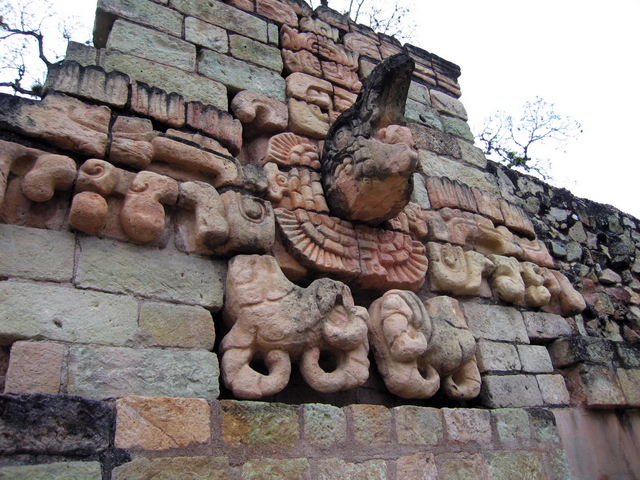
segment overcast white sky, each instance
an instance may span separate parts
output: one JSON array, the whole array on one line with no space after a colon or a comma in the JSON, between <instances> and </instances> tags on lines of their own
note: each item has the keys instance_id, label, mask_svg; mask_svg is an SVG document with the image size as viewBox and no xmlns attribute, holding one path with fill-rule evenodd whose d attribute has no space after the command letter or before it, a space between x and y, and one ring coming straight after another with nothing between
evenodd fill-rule
<instances>
[{"instance_id":1,"label":"overcast white sky","mask_svg":"<svg viewBox=\"0 0 640 480\"><path fill-rule=\"evenodd\" d=\"M500 109L517 116L525 102L539 96L556 106L556 112L574 118L582 124L584 133L563 151L552 152L553 174L557 185L567 188L576 195L611 205L640 218L640 148L637 141L640 134L640 27L640 0L611 0L607 2L588 0L538 0L530 2L516 2L512 0L456 0L444 1L410 0L402 4L412 5L417 27L413 44L461 66L462 101L466 107L473 132L477 134L485 118ZM83 15L92 26L96 1L55 0L62 13ZM338 10L343 0L330 0L329 4Z\"/></svg>"}]
</instances>

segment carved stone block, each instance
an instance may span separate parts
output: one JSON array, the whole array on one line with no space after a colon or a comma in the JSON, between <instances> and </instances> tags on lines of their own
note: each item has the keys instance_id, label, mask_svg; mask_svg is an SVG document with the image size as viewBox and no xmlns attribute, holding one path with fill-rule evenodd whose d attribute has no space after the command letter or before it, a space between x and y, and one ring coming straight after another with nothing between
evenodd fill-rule
<instances>
[{"instance_id":1,"label":"carved stone block","mask_svg":"<svg viewBox=\"0 0 640 480\"><path fill-rule=\"evenodd\" d=\"M211 105L205 105L200 102L189 102L187 105L186 124L191 127L203 132L211 136L219 141L235 155L239 152L242 146L242 125L240 121L227 112L221 110Z\"/></svg>"},{"instance_id":2,"label":"carved stone block","mask_svg":"<svg viewBox=\"0 0 640 480\"><path fill-rule=\"evenodd\" d=\"M462 247L449 244L441 244L430 242L427 247L429 262L429 277L432 290L448 292L459 295L479 295L483 277L489 276L493 270L494 264L482 254L472 251L463 251Z\"/></svg>"},{"instance_id":3,"label":"carved stone block","mask_svg":"<svg viewBox=\"0 0 640 480\"><path fill-rule=\"evenodd\" d=\"M325 278L313 281L306 289L297 286L285 278L273 257L238 255L229 262L226 293L227 297L222 316L231 329L223 339L220 347L222 354L221 364L223 380L236 396L242 398L258 398L279 392L288 384L292 361L298 362L302 375L312 388L327 393L356 387L363 384L368 377L367 310L354 306L350 291L344 284ZM326 354L334 359L336 367L330 372L323 369L320 363ZM263 361L268 371L267 376L251 368L251 361Z\"/></svg>"},{"instance_id":4,"label":"carved stone block","mask_svg":"<svg viewBox=\"0 0 640 480\"><path fill-rule=\"evenodd\" d=\"M382 58L376 41L369 37L356 32L352 32L345 35L343 41L345 46L352 51L379 61L383 59Z\"/></svg>"},{"instance_id":5,"label":"carved stone block","mask_svg":"<svg viewBox=\"0 0 640 480\"><path fill-rule=\"evenodd\" d=\"M287 50L282 50L282 54L284 65L284 69L286 73L302 72L315 77L322 77L322 71L320 61L314 54L306 50L295 51Z\"/></svg>"},{"instance_id":6,"label":"carved stone block","mask_svg":"<svg viewBox=\"0 0 640 480\"><path fill-rule=\"evenodd\" d=\"M286 132L269 138L267 149L262 165L266 163L271 162L281 166L292 166L297 165L310 167L315 170L319 170L321 165L319 160L318 149L314 143L306 139L289 132Z\"/></svg>"},{"instance_id":7,"label":"carved stone block","mask_svg":"<svg viewBox=\"0 0 640 480\"><path fill-rule=\"evenodd\" d=\"M334 88L334 106L336 110L340 113L342 113L352 106L355 102L357 98L357 94L354 93L336 86Z\"/></svg>"},{"instance_id":8,"label":"carved stone block","mask_svg":"<svg viewBox=\"0 0 640 480\"><path fill-rule=\"evenodd\" d=\"M390 229L397 230L410 235L417 239L423 239L427 237L428 233L428 227L421 208L418 204L410 202L398 216L391 219L386 223Z\"/></svg>"},{"instance_id":9,"label":"carved stone block","mask_svg":"<svg viewBox=\"0 0 640 480\"><path fill-rule=\"evenodd\" d=\"M274 206L290 210L303 209L317 212L328 213L329 210L326 203L319 173L304 167L298 168L293 168L287 171L280 171L278 167L275 163L267 163L264 167L269 183L268 198Z\"/></svg>"},{"instance_id":10,"label":"carved stone block","mask_svg":"<svg viewBox=\"0 0 640 480\"><path fill-rule=\"evenodd\" d=\"M498 255L489 255L489 258L495 266L491 279L491 283L494 293L498 298L507 302L520 305L524 304L525 288L525 284L520 273L520 265L517 259L510 257L505 257Z\"/></svg>"},{"instance_id":11,"label":"carved stone block","mask_svg":"<svg viewBox=\"0 0 640 480\"><path fill-rule=\"evenodd\" d=\"M447 207L459 209L472 212L478 212L477 207L476 200L470 188L456 181L453 181L446 177L429 177L427 180L427 188L432 207L436 210Z\"/></svg>"},{"instance_id":12,"label":"carved stone block","mask_svg":"<svg viewBox=\"0 0 640 480\"><path fill-rule=\"evenodd\" d=\"M391 392L404 398L431 398L442 385L444 393L451 398L459 400L476 398L480 391L480 377L475 356L476 344L456 300L449 297L436 297L428 301L425 306L414 293L400 290L390 290L370 306L369 337L378 368L384 379L386 386Z\"/></svg>"},{"instance_id":13,"label":"carved stone block","mask_svg":"<svg viewBox=\"0 0 640 480\"><path fill-rule=\"evenodd\" d=\"M176 92L168 93L156 87L149 87L146 83L134 82L131 87L131 110L137 113L146 116L175 128L179 128L184 125L186 117L185 99Z\"/></svg>"},{"instance_id":14,"label":"carved stone block","mask_svg":"<svg viewBox=\"0 0 640 480\"><path fill-rule=\"evenodd\" d=\"M297 72L291 74L286 78L287 86L286 92L287 96L295 98L318 106L325 111L329 110L333 108L332 98L334 89L330 82L302 73Z\"/></svg>"},{"instance_id":15,"label":"carved stone block","mask_svg":"<svg viewBox=\"0 0 640 480\"><path fill-rule=\"evenodd\" d=\"M138 169L146 169L152 160L154 151L151 141L159 133L154 133L152 124L150 120L133 117L118 116L112 127L112 139L109 157L111 162L123 164Z\"/></svg>"},{"instance_id":16,"label":"carved stone block","mask_svg":"<svg viewBox=\"0 0 640 480\"><path fill-rule=\"evenodd\" d=\"M285 50L293 51L306 50L312 52L317 52L317 37L315 33L307 32L302 33L297 30L286 25L283 25L280 31L280 38L281 48Z\"/></svg>"},{"instance_id":17,"label":"carved stone block","mask_svg":"<svg viewBox=\"0 0 640 480\"><path fill-rule=\"evenodd\" d=\"M336 62L322 61L321 63L324 76L328 80L342 86L351 91L357 93L361 90L362 84L357 74L349 67Z\"/></svg>"},{"instance_id":18,"label":"carved stone block","mask_svg":"<svg viewBox=\"0 0 640 480\"><path fill-rule=\"evenodd\" d=\"M325 137L329 129L329 116L325 113L316 105L293 99L288 99L289 115L289 129L293 132L309 136L315 138L321 139Z\"/></svg>"},{"instance_id":19,"label":"carved stone block","mask_svg":"<svg viewBox=\"0 0 640 480\"><path fill-rule=\"evenodd\" d=\"M268 133L281 132L287 129L288 122L288 113L287 106L283 103L251 91L245 90L238 93L234 98L231 104L231 108L235 115L244 125L246 132L253 135L257 133Z\"/></svg>"},{"instance_id":20,"label":"carved stone block","mask_svg":"<svg viewBox=\"0 0 640 480\"><path fill-rule=\"evenodd\" d=\"M318 52L320 57L326 60L345 66L354 72L358 70L359 62L358 63L359 54L346 49L344 46L337 44L329 38L322 36L318 36Z\"/></svg>"},{"instance_id":21,"label":"carved stone block","mask_svg":"<svg viewBox=\"0 0 640 480\"><path fill-rule=\"evenodd\" d=\"M339 37L339 30L324 22L318 18L306 17L302 17L299 22L300 30L304 32L312 32L325 37L329 38L334 41L338 41Z\"/></svg>"}]
</instances>

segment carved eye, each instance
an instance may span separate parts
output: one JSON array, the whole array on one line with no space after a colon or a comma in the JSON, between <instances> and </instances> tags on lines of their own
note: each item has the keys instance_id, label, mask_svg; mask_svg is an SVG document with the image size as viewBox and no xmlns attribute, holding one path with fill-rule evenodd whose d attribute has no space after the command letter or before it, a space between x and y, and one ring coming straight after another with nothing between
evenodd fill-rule
<instances>
[{"instance_id":1,"label":"carved eye","mask_svg":"<svg viewBox=\"0 0 640 480\"><path fill-rule=\"evenodd\" d=\"M263 216L263 207L258 201L246 196L242 196L242 209L244 213L249 219L256 220L261 220Z\"/></svg>"}]
</instances>

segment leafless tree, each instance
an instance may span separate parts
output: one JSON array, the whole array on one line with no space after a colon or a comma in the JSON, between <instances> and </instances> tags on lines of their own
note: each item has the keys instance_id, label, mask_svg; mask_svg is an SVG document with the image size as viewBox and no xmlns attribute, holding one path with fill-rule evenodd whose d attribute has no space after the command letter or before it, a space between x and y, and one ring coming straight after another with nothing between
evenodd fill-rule
<instances>
[{"instance_id":1,"label":"leafless tree","mask_svg":"<svg viewBox=\"0 0 640 480\"><path fill-rule=\"evenodd\" d=\"M79 23L74 17L62 18L55 13L51 0L0 0L0 87L5 87L18 94L36 96L40 94L47 68L60 59L68 41L74 32L80 29Z\"/></svg>"},{"instance_id":2,"label":"leafless tree","mask_svg":"<svg viewBox=\"0 0 640 480\"><path fill-rule=\"evenodd\" d=\"M534 155L531 150L540 151L540 147L555 144L556 148L562 147L570 140L577 137L582 131L580 123L570 118L556 113L554 104L550 104L539 97L532 101L528 101L524 106L521 118L517 120L501 111L486 119L481 133L476 136L484 151L487 156L504 164L510 168L518 168L527 172L536 173L544 179L550 179L549 169L550 159Z\"/></svg>"},{"instance_id":3,"label":"leafless tree","mask_svg":"<svg viewBox=\"0 0 640 480\"><path fill-rule=\"evenodd\" d=\"M336 10L350 17L355 22L365 23L377 32L383 33L404 40L410 39L414 32L416 27L415 21L410 16L411 6L412 2L397 0L388 1L380 0L320 0L319 4L323 6L327 6ZM312 7L318 7L318 0L310 0Z\"/></svg>"}]
</instances>

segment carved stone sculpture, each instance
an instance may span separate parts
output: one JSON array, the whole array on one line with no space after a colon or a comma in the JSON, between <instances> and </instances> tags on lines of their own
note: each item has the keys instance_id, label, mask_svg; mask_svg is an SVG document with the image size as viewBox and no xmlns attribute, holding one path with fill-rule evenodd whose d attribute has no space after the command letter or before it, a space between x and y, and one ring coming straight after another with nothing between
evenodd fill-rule
<instances>
[{"instance_id":1,"label":"carved stone sculpture","mask_svg":"<svg viewBox=\"0 0 640 480\"><path fill-rule=\"evenodd\" d=\"M303 377L310 386L321 392L334 392L362 385L368 377L367 310L354 305L349 288L340 282L326 278L316 280L307 288L298 287L284 277L274 258L269 256L238 255L229 262L225 305L222 318L232 328L223 339L220 348L222 353L221 366L224 383L239 398L253 399L277 393L287 385L290 375L292 361L298 362ZM335 369L326 372L320 365L325 354L335 360ZM257 360L264 362L269 374L264 375L253 369L250 362Z\"/></svg>"},{"instance_id":2,"label":"carved stone sculpture","mask_svg":"<svg viewBox=\"0 0 640 480\"><path fill-rule=\"evenodd\" d=\"M404 125L404 108L414 64L408 55L400 54L385 60L369 75L355 104L343 113L330 128L325 142L322 163L323 182L331 213L345 219L363 221L375 226L398 215L409 202L413 187L412 176L417 166L417 153L413 148L411 132Z\"/></svg>"},{"instance_id":3,"label":"carved stone sculpture","mask_svg":"<svg viewBox=\"0 0 640 480\"><path fill-rule=\"evenodd\" d=\"M390 290L370 305L369 336L378 367L387 387L391 392L404 398L431 398L442 385L444 393L452 399L461 400L472 399L479 394L481 382L475 356L476 343L466 324L465 319L455 299L443 296L434 298L423 304L413 292L398 290Z\"/></svg>"}]
</instances>

